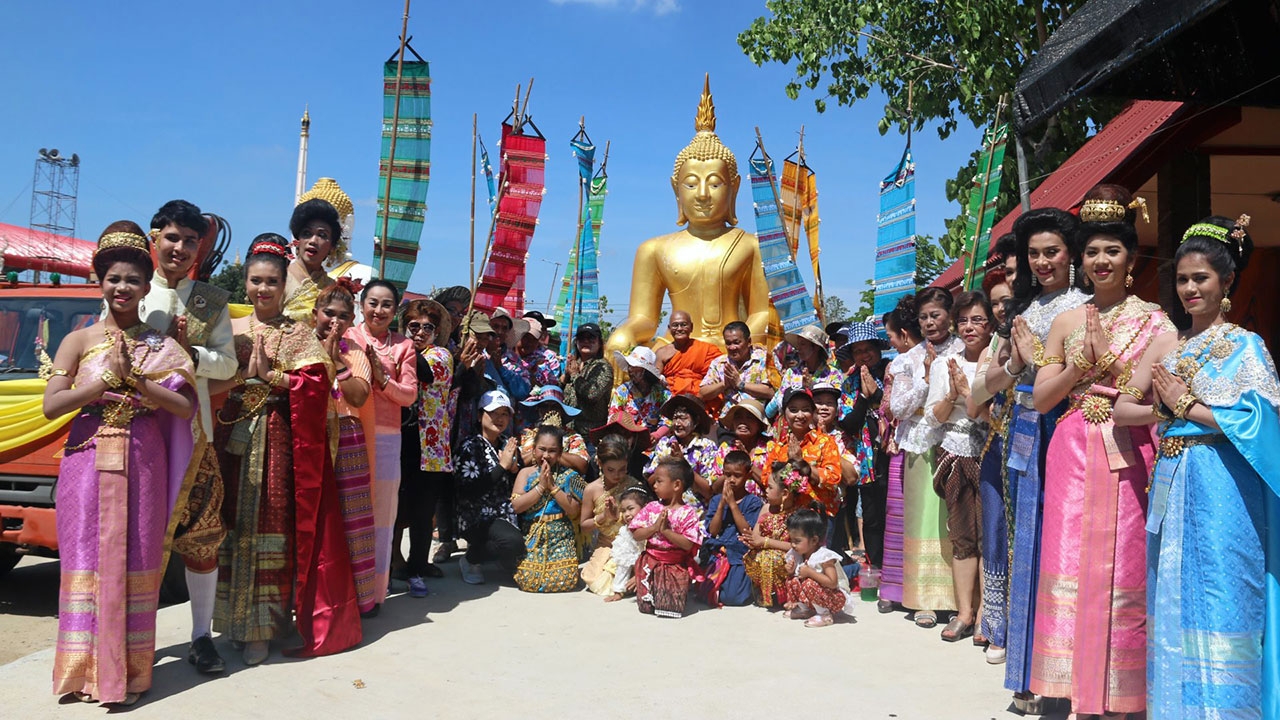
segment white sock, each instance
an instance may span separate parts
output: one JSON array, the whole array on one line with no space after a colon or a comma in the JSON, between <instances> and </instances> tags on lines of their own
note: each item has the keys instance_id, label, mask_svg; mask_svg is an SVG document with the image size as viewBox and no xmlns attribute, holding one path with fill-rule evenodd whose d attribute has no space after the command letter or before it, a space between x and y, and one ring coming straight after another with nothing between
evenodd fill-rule
<instances>
[{"instance_id":1,"label":"white sock","mask_svg":"<svg viewBox=\"0 0 1280 720\"><path fill-rule=\"evenodd\" d=\"M193 642L203 636L211 636L211 627L215 601L217 578L217 570L204 573L197 573L186 567L185 577L190 599L192 618L192 631L191 638Z\"/></svg>"}]
</instances>

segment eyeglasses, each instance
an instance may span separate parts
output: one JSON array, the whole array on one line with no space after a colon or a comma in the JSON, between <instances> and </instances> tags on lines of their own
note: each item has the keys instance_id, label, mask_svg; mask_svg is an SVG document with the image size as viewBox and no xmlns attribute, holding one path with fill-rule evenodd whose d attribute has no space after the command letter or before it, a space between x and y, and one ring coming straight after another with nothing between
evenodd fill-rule
<instances>
[{"instance_id":1,"label":"eyeglasses","mask_svg":"<svg viewBox=\"0 0 1280 720\"><path fill-rule=\"evenodd\" d=\"M973 316L971 317L963 317L957 318L956 322L957 326L970 325L981 327L988 325L988 320L986 316Z\"/></svg>"},{"instance_id":2,"label":"eyeglasses","mask_svg":"<svg viewBox=\"0 0 1280 720\"><path fill-rule=\"evenodd\" d=\"M405 326L406 333L409 335L415 335L421 332L434 332L437 326L429 322L425 323L411 322Z\"/></svg>"}]
</instances>

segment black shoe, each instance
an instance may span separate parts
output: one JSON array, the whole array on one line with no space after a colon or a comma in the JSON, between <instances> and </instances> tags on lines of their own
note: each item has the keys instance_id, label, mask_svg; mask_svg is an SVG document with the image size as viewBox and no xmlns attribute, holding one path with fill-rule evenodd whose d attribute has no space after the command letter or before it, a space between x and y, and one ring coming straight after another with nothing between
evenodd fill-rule
<instances>
[{"instance_id":1,"label":"black shoe","mask_svg":"<svg viewBox=\"0 0 1280 720\"><path fill-rule=\"evenodd\" d=\"M369 619L376 618L380 613L381 603L374 605L370 610L360 613L360 617L363 619Z\"/></svg>"},{"instance_id":2,"label":"black shoe","mask_svg":"<svg viewBox=\"0 0 1280 720\"><path fill-rule=\"evenodd\" d=\"M429 578L440 579L444 577L444 573L442 569L433 563L427 563L423 571L422 575Z\"/></svg>"},{"instance_id":3,"label":"black shoe","mask_svg":"<svg viewBox=\"0 0 1280 720\"><path fill-rule=\"evenodd\" d=\"M198 672L205 674L215 674L225 672L225 663L217 651L211 637L203 636L191 643L188 654L188 662L196 666Z\"/></svg>"}]
</instances>

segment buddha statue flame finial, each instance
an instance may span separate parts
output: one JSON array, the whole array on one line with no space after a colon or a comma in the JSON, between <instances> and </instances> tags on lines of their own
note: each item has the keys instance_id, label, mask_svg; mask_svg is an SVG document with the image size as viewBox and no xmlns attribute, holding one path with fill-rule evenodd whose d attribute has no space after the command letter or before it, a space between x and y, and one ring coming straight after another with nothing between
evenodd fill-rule
<instances>
[{"instance_id":1,"label":"buddha statue flame finial","mask_svg":"<svg viewBox=\"0 0 1280 720\"><path fill-rule=\"evenodd\" d=\"M720 140L715 132L716 122L715 108L709 86L709 72L704 78L704 86L695 119L695 136L691 141L676 157L671 178L673 185L678 181L681 168L684 162L691 159L703 161L719 159L725 162L731 181L738 177L736 157Z\"/></svg>"}]
</instances>

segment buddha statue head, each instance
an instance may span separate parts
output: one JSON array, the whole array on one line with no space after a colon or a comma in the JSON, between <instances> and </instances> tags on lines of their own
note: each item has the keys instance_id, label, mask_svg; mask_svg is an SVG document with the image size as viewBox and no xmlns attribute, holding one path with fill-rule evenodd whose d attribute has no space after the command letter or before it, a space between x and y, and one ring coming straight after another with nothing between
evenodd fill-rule
<instances>
[{"instance_id":1,"label":"buddha statue head","mask_svg":"<svg viewBox=\"0 0 1280 720\"><path fill-rule=\"evenodd\" d=\"M693 230L716 230L737 225L736 198L740 183L735 155L720 141L715 132L716 118L707 75L704 79L704 86L695 121L695 137L676 157L671 182L678 204L677 225L689 224Z\"/></svg>"}]
</instances>

